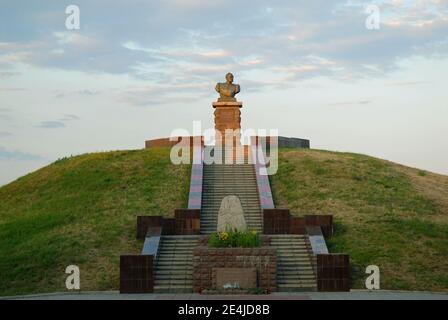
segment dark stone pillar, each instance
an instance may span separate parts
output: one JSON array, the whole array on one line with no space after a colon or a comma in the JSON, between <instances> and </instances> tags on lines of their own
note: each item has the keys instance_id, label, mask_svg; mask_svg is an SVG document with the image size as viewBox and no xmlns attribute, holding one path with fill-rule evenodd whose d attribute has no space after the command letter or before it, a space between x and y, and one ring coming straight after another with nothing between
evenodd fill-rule
<instances>
[{"instance_id":1,"label":"dark stone pillar","mask_svg":"<svg viewBox=\"0 0 448 320\"><path fill-rule=\"evenodd\" d=\"M152 293L154 284L153 255L122 255L120 258L120 293Z\"/></svg>"}]
</instances>

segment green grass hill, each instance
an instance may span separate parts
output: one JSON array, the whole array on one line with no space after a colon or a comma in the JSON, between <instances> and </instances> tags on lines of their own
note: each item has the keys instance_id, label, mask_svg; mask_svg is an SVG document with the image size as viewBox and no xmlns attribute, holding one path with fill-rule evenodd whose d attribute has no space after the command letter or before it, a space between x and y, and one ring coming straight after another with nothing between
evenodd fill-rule
<instances>
[{"instance_id":1,"label":"green grass hill","mask_svg":"<svg viewBox=\"0 0 448 320\"><path fill-rule=\"evenodd\" d=\"M168 148L156 148L148 150L122 151L81 155L63 159L0 188L0 295L7 295L65 291L65 267L73 263L81 268L81 290L117 290L119 281L119 255L125 253L139 253L143 244L135 239L136 215L159 215L172 216L175 208L186 207L191 167L186 165L178 166L170 164ZM448 177L357 154L309 150L284 149L280 151L279 171L271 180L276 206L291 208L292 214L334 214L337 234L329 241L330 251L350 253L354 288L363 288L364 268L371 263L380 266L382 289L395 289L448 291Z\"/></svg>"}]
</instances>

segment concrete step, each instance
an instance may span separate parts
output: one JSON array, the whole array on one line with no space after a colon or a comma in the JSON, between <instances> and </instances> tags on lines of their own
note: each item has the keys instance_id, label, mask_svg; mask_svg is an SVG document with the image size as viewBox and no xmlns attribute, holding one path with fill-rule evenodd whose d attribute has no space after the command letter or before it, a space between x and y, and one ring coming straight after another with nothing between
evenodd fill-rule
<instances>
[{"instance_id":1,"label":"concrete step","mask_svg":"<svg viewBox=\"0 0 448 320\"><path fill-rule=\"evenodd\" d=\"M209 213L206 215L201 216L201 221L205 221L214 222L218 221L218 219L217 214ZM259 221L264 221L254 213L253 215L244 215L246 220Z\"/></svg>"},{"instance_id":2,"label":"concrete step","mask_svg":"<svg viewBox=\"0 0 448 320\"><path fill-rule=\"evenodd\" d=\"M285 281L281 280L277 280L277 283L278 287L287 287L294 288L292 287L301 288L313 288L317 287L316 281L313 280L309 281L305 279L298 279L296 280L289 280Z\"/></svg>"},{"instance_id":3,"label":"concrete step","mask_svg":"<svg viewBox=\"0 0 448 320\"><path fill-rule=\"evenodd\" d=\"M155 270L157 271L155 272L162 272L162 274L177 273L184 272L182 273L190 272L192 269L193 265L188 265L188 266L178 264L180 265L170 265L170 268L166 268L166 266L162 265L158 265Z\"/></svg>"},{"instance_id":4,"label":"concrete step","mask_svg":"<svg viewBox=\"0 0 448 320\"><path fill-rule=\"evenodd\" d=\"M193 251L198 244L199 236L183 236L162 236L159 250L159 254L156 261L155 271L154 292L192 292L193 264Z\"/></svg>"},{"instance_id":5,"label":"concrete step","mask_svg":"<svg viewBox=\"0 0 448 320\"><path fill-rule=\"evenodd\" d=\"M282 239L271 239L270 241L272 245L277 246L293 246L307 243L307 240L305 239L296 239L292 240Z\"/></svg>"},{"instance_id":6,"label":"concrete step","mask_svg":"<svg viewBox=\"0 0 448 320\"><path fill-rule=\"evenodd\" d=\"M235 174L233 175L216 175L212 177L210 176L203 176L203 185L207 185L213 187L213 183L219 181L221 185L217 185L217 187L222 186L229 186L233 185L238 186L251 185L255 185L257 184L256 179L255 177L242 174Z\"/></svg>"},{"instance_id":7,"label":"concrete step","mask_svg":"<svg viewBox=\"0 0 448 320\"><path fill-rule=\"evenodd\" d=\"M217 181L210 181L210 183L207 182L203 183L203 190L207 190L207 192L232 192L237 193L240 191L251 191L255 192L255 190L251 190L252 188L257 186L255 182L254 183L246 184L231 183L227 184L223 184L221 180L219 179L215 180ZM217 183L221 183L219 185L215 184ZM244 190L247 189L249 190Z\"/></svg>"},{"instance_id":8,"label":"concrete step","mask_svg":"<svg viewBox=\"0 0 448 320\"><path fill-rule=\"evenodd\" d=\"M243 208L243 212L249 214L261 212L260 206L258 203L251 205L246 204L248 203L244 203ZM201 217L204 214L215 212L219 212L220 207L221 203L219 206L216 206L212 207L210 206L202 207Z\"/></svg>"},{"instance_id":9,"label":"concrete step","mask_svg":"<svg viewBox=\"0 0 448 320\"><path fill-rule=\"evenodd\" d=\"M191 259L191 257L193 254L193 252L191 252L186 255L178 256L174 254L160 254L157 256L157 260L159 261L166 260L180 260L184 259L186 260Z\"/></svg>"},{"instance_id":10,"label":"concrete step","mask_svg":"<svg viewBox=\"0 0 448 320\"><path fill-rule=\"evenodd\" d=\"M159 271L156 276L157 276L157 281L160 285L161 283L161 281L178 282L184 282L188 280L189 281L193 279L191 272L189 274L173 273L162 273Z\"/></svg>"},{"instance_id":11,"label":"concrete step","mask_svg":"<svg viewBox=\"0 0 448 320\"><path fill-rule=\"evenodd\" d=\"M162 242L163 241L165 245L172 246L182 246L187 247L193 245L197 242L197 240L193 241L189 240L167 240L162 238Z\"/></svg>"},{"instance_id":12,"label":"concrete step","mask_svg":"<svg viewBox=\"0 0 448 320\"><path fill-rule=\"evenodd\" d=\"M172 269L168 270L161 268L160 269L156 269L156 273L159 275L188 275L191 273L187 270L183 269Z\"/></svg>"},{"instance_id":13,"label":"concrete step","mask_svg":"<svg viewBox=\"0 0 448 320\"><path fill-rule=\"evenodd\" d=\"M277 281L279 291L298 291L315 290L317 285L314 271L312 263L312 255L310 251L309 241L307 235L275 235L270 237L270 243L272 247L276 248L277 254Z\"/></svg>"},{"instance_id":14,"label":"concrete step","mask_svg":"<svg viewBox=\"0 0 448 320\"><path fill-rule=\"evenodd\" d=\"M221 179L232 180L235 182L239 182L256 181L256 176L254 172L246 173L248 172L240 171L234 171L232 172L225 172L209 173L207 172L203 173L203 178L207 180L207 181L217 179ZM239 178L244 178L244 180L243 180Z\"/></svg>"},{"instance_id":15,"label":"concrete step","mask_svg":"<svg viewBox=\"0 0 448 320\"><path fill-rule=\"evenodd\" d=\"M222 178L210 179L204 178L203 183L203 187L207 187L211 189L212 190L229 188L230 187L240 187L238 188L250 187L256 185L256 180L253 180L245 178L244 176L238 175L239 176L228 180ZM216 182L219 182L219 185L216 184ZM244 181L242 179L248 179Z\"/></svg>"},{"instance_id":16,"label":"concrete step","mask_svg":"<svg viewBox=\"0 0 448 320\"><path fill-rule=\"evenodd\" d=\"M162 255L158 257L157 260L159 263L170 262L187 262L191 259L191 255L190 257L185 257L167 256L162 256Z\"/></svg>"},{"instance_id":17,"label":"concrete step","mask_svg":"<svg viewBox=\"0 0 448 320\"><path fill-rule=\"evenodd\" d=\"M282 254L283 255L293 254L298 253L304 252L308 253L309 251L307 247L306 249L306 246L288 247L287 248L279 247L271 246L275 248L276 248L277 252Z\"/></svg>"},{"instance_id":18,"label":"concrete step","mask_svg":"<svg viewBox=\"0 0 448 320\"><path fill-rule=\"evenodd\" d=\"M259 226L259 227L263 226L263 223L260 221L253 221L246 219L246 227L247 225L252 226ZM212 226L216 226L217 224L217 222L215 221L203 221L201 224L201 226L206 227Z\"/></svg>"},{"instance_id":19,"label":"concrete step","mask_svg":"<svg viewBox=\"0 0 448 320\"><path fill-rule=\"evenodd\" d=\"M274 235L270 235L270 239L272 240L279 239L288 239L286 240L301 238L305 238L309 237L307 235L289 234L278 234Z\"/></svg>"},{"instance_id":20,"label":"concrete step","mask_svg":"<svg viewBox=\"0 0 448 320\"><path fill-rule=\"evenodd\" d=\"M246 222L249 229L254 229L261 232L263 223L254 165L250 164L240 164L236 165L204 165L203 178L202 210L201 215L201 234L208 234L216 232L217 218L222 201L225 196L231 195L235 195L240 199L245 215Z\"/></svg>"},{"instance_id":21,"label":"concrete step","mask_svg":"<svg viewBox=\"0 0 448 320\"><path fill-rule=\"evenodd\" d=\"M271 246L277 250L277 253L285 256L298 254L302 254L304 253L309 254L310 252L310 250L304 246L302 247L289 248L287 249Z\"/></svg>"},{"instance_id":22,"label":"concrete step","mask_svg":"<svg viewBox=\"0 0 448 320\"><path fill-rule=\"evenodd\" d=\"M251 219L247 217L245 217L246 223L253 224L258 224L262 225L262 220L255 218ZM212 225L217 223L217 219L202 219L202 222L200 222L204 225Z\"/></svg>"},{"instance_id":23,"label":"concrete step","mask_svg":"<svg viewBox=\"0 0 448 320\"><path fill-rule=\"evenodd\" d=\"M163 242L163 247L160 249L171 249L175 248L176 249L183 250L194 249L195 246L197 242L193 243L169 243Z\"/></svg>"},{"instance_id":24,"label":"concrete step","mask_svg":"<svg viewBox=\"0 0 448 320\"><path fill-rule=\"evenodd\" d=\"M156 279L155 284L158 285L178 284L184 284L184 285L188 284L192 284L193 281L191 276L191 278L189 279L166 279L160 280L162 279Z\"/></svg>"},{"instance_id":25,"label":"concrete step","mask_svg":"<svg viewBox=\"0 0 448 320\"><path fill-rule=\"evenodd\" d=\"M293 253L284 254L280 253L277 250L277 258L279 259L283 259L281 260L286 262L290 261L294 261L298 260L311 261L310 258L310 253L307 252Z\"/></svg>"},{"instance_id":26,"label":"concrete step","mask_svg":"<svg viewBox=\"0 0 448 320\"><path fill-rule=\"evenodd\" d=\"M279 289L279 291L298 291L301 289L309 289L310 291L317 288L317 284L316 284L312 282L301 281L297 281L295 282L291 282L285 283L281 282L277 282L277 285Z\"/></svg>"},{"instance_id":27,"label":"concrete step","mask_svg":"<svg viewBox=\"0 0 448 320\"><path fill-rule=\"evenodd\" d=\"M213 199L209 197L202 197L202 201L204 202L203 208L218 209L220 208L223 198L224 200L225 195L222 197L217 197ZM260 205L260 201L258 195L257 196L251 199L242 197L239 197L239 199L242 204L243 208L250 209L259 209Z\"/></svg>"},{"instance_id":28,"label":"concrete step","mask_svg":"<svg viewBox=\"0 0 448 320\"><path fill-rule=\"evenodd\" d=\"M306 274L294 275L290 274L286 275L287 274L278 273L277 275L277 279L282 281L297 280L297 281L306 280L315 281L315 277L314 273Z\"/></svg>"},{"instance_id":29,"label":"concrete step","mask_svg":"<svg viewBox=\"0 0 448 320\"><path fill-rule=\"evenodd\" d=\"M219 208L213 208L215 209L207 208L202 208L201 217L202 218L216 216L217 218L217 213L219 212ZM245 217L246 216L260 216L259 219L262 219L261 215L258 214L262 211L259 209L253 208L249 210L244 211L244 207L243 209Z\"/></svg>"},{"instance_id":30,"label":"concrete step","mask_svg":"<svg viewBox=\"0 0 448 320\"><path fill-rule=\"evenodd\" d=\"M193 254L193 250L172 250L164 249L161 251L159 251L158 256L167 256L169 257L174 256L179 254L180 255L186 255L190 256Z\"/></svg>"},{"instance_id":31,"label":"concrete step","mask_svg":"<svg viewBox=\"0 0 448 320\"><path fill-rule=\"evenodd\" d=\"M187 248L196 244L197 240L193 242L188 241L182 242L184 241L171 241L161 240L164 242L164 246L170 247L174 246L182 248Z\"/></svg>"},{"instance_id":32,"label":"concrete step","mask_svg":"<svg viewBox=\"0 0 448 320\"><path fill-rule=\"evenodd\" d=\"M154 292L161 293L191 293L192 291L192 286L190 285L154 285Z\"/></svg>"},{"instance_id":33,"label":"concrete step","mask_svg":"<svg viewBox=\"0 0 448 320\"><path fill-rule=\"evenodd\" d=\"M281 261L294 261L298 259L296 258L303 258L309 260L309 254L308 252L292 254L284 255L286 254L280 254L277 252L278 258L283 260Z\"/></svg>"},{"instance_id":34,"label":"concrete step","mask_svg":"<svg viewBox=\"0 0 448 320\"><path fill-rule=\"evenodd\" d=\"M208 202L206 206L214 207L221 204L223 198L228 195L221 194L217 194L209 195L206 193L202 195L202 200L207 200ZM251 203L258 204L259 202L259 198L258 193L254 193L253 195L248 195L246 192L246 194L242 196L234 193L229 193L229 195L235 195L241 200L239 201L243 201L247 203Z\"/></svg>"},{"instance_id":35,"label":"concrete step","mask_svg":"<svg viewBox=\"0 0 448 320\"><path fill-rule=\"evenodd\" d=\"M254 172L236 171L223 171L219 172L213 172L215 173L209 172L205 172L203 173L203 177L212 179L218 177L224 177L228 179L235 177L247 177L247 178L255 180L256 176Z\"/></svg>"},{"instance_id":36,"label":"concrete step","mask_svg":"<svg viewBox=\"0 0 448 320\"><path fill-rule=\"evenodd\" d=\"M313 266L311 265L301 264L303 265L298 264L300 265L286 266L278 266L277 269L280 272L299 272L299 270L314 270Z\"/></svg>"},{"instance_id":37,"label":"concrete step","mask_svg":"<svg viewBox=\"0 0 448 320\"><path fill-rule=\"evenodd\" d=\"M162 274L156 274L156 279L155 277L154 285L168 285L173 284L188 285L192 285L193 281L193 277L192 276L182 275Z\"/></svg>"},{"instance_id":38,"label":"concrete step","mask_svg":"<svg viewBox=\"0 0 448 320\"><path fill-rule=\"evenodd\" d=\"M295 275L310 274L314 274L314 272L313 268L308 268L298 267L297 269L291 270L277 269L277 274L280 275Z\"/></svg>"},{"instance_id":39,"label":"concrete step","mask_svg":"<svg viewBox=\"0 0 448 320\"><path fill-rule=\"evenodd\" d=\"M157 260L157 267L164 268L167 270L170 270L172 266L174 268L177 266L181 266L186 268L194 266L192 260L182 261L171 261L161 260Z\"/></svg>"},{"instance_id":40,"label":"concrete step","mask_svg":"<svg viewBox=\"0 0 448 320\"><path fill-rule=\"evenodd\" d=\"M272 245L277 246L291 246L293 247L299 245L305 245L308 243L307 239L298 239L290 240L276 239L270 241Z\"/></svg>"},{"instance_id":41,"label":"concrete step","mask_svg":"<svg viewBox=\"0 0 448 320\"><path fill-rule=\"evenodd\" d=\"M317 287L317 285L315 281L313 280L302 280L290 281L284 282L280 280L277 280L277 285L283 287Z\"/></svg>"},{"instance_id":42,"label":"concrete step","mask_svg":"<svg viewBox=\"0 0 448 320\"><path fill-rule=\"evenodd\" d=\"M309 250L308 245L304 244L298 244L294 246L276 246L271 244L271 245L274 249L275 247L277 251L283 254L283 253L287 253L292 252L292 253L303 250L303 251L307 251Z\"/></svg>"},{"instance_id":43,"label":"concrete step","mask_svg":"<svg viewBox=\"0 0 448 320\"><path fill-rule=\"evenodd\" d=\"M254 172L254 170L253 165L249 164L241 164L233 165L229 164L226 164L222 165L204 165L204 173L210 173L231 172Z\"/></svg>"},{"instance_id":44,"label":"concrete step","mask_svg":"<svg viewBox=\"0 0 448 320\"><path fill-rule=\"evenodd\" d=\"M208 209L204 210L203 208L203 210L201 213L201 219L210 219L214 218L217 219L219 209ZM246 217L253 218L258 218L256 219L262 220L262 218L260 214L261 210L252 209L250 210L244 211L244 209L243 209L245 218Z\"/></svg>"},{"instance_id":45,"label":"concrete step","mask_svg":"<svg viewBox=\"0 0 448 320\"><path fill-rule=\"evenodd\" d=\"M214 210L209 209L205 210L203 208L203 210L201 213L201 219L210 219L214 218L217 219L217 214L219 211L219 209L212 209ZM256 218L260 220L262 220L262 216L258 214L262 211L253 209L252 210L248 210L244 212L244 216L247 217L252 218Z\"/></svg>"}]
</instances>

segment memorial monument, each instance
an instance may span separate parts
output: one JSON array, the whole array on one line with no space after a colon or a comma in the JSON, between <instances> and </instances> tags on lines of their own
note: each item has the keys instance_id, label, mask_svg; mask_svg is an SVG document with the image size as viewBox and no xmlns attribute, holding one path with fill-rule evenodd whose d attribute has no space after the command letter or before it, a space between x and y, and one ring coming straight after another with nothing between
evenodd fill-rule
<instances>
[{"instance_id":1,"label":"memorial monument","mask_svg":"<svg viewBox=\"0 0 448 320\"><path fill-rule=\"evenodd\" d=\"M226 73L226 82L216 84L215 89L218 92L220 96L217 101L213 103L213 108L215 108L214 116L214 120L216 135L216 146L224 149L228 157L235 159L237 155L236 153L237 147L241 147L240 140L241 136L240 132L241 128L241 114L242 102L237 101L235 97L240 91L240 85L233 83L234 77L232 73Z\"/></svg>"}]
</instances>

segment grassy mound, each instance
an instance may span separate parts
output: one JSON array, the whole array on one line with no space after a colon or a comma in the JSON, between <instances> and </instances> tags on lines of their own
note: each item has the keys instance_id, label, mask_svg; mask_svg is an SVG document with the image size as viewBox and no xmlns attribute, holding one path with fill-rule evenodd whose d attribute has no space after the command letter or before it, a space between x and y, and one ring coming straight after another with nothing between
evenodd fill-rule
<instances>
[{"instance_id":1,"label":"grassy mound","mask_svg":"<svg viewBox=\"0 0 448 320\"><path fill-rule=\"evenodd\" d=\"M190 166L172 166L169 157L169 149L152 149L150 150L124 151L90 154L64 159L28 175L0 189L0 295L6 295L58 291L65 291L65 267L72 264L80 266L81 278L81 289L86 290L109 290L118 288L119 268L119 255L123 253L139 253L143 244L135 240L136 215L172 215L175 208L186 207L189 186Z\"/></svg>"},{"instance_id":2,"label":"grassy mound","mask_svg":"<svg viewBox=\"0 0 448 320\"><path fill-rule=\"evenodd\" d=\"M331 252L349 252L352 266L353 286L364 289L365 269L367 265L374 264L380 267L382 289L426 290L448 291L448 177L416 169L406 167L382 160L358 154L340 153L310 150L281 150L278 174L270 177L276 205L290 208L292 213L299 216L305 214L331 214L335 215L336 235L329 243Z\"/></svg>"},{"instance_id":3,"label":"grassy mound","mask_svg":"<svg viewBox=\"0 0 448 320\"><path fill-rule=\"evenodd\" d=\"M136 215L172 215L174 209L187 206L190 166L173 166L169 159L169 148L125 151L90 154L64 159L24 177L0 189L0 295L61 291L65 291L65 267L73 263L81 268L81 289L86 290L118 290L119 255L123 253L140 253L142 243L135 240ZM336 234L329 244L332 252L350 253L355 287L362 288L365 267L370 264L380 265L382 289L448 290L448 177L410 168L362 155L309 150L280 150L279 173L270 178L277 206L289 207L294 214L335 214Z\"/></svg>"}]
</instances>

